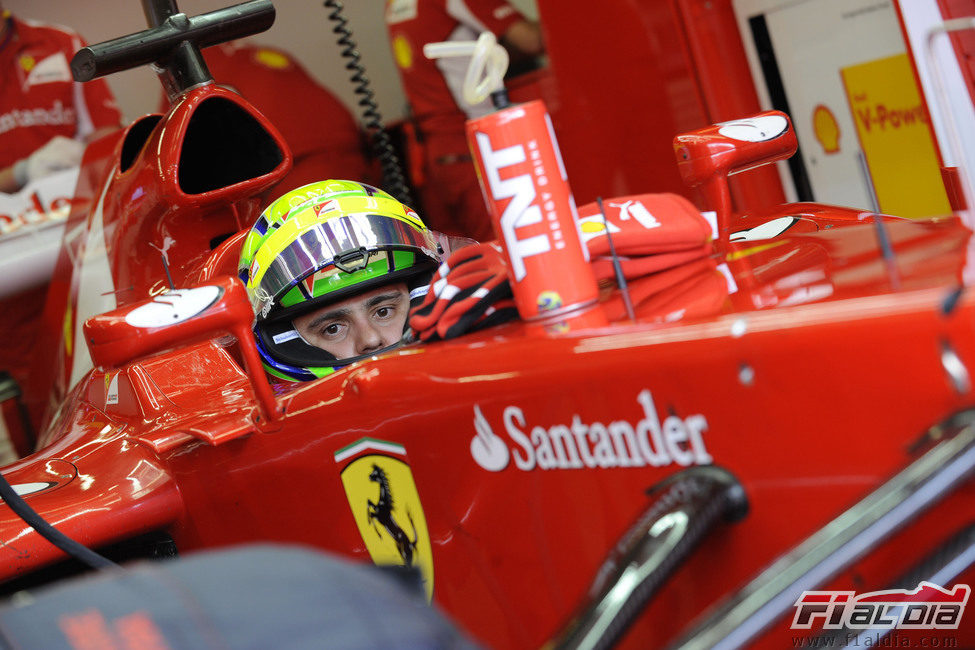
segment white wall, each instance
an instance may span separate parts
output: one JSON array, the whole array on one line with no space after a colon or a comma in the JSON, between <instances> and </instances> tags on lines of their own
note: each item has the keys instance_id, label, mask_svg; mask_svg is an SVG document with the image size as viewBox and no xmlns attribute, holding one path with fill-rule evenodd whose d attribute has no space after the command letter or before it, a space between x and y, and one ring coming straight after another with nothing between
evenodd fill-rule
<instances>
[{"instance_id":1,"label":"white wall","mask_svg":"<svg viewBox=\"0 0 975 650\"><path fill-rule=\"evenodd\" d=\"M321 0L275 0L276 20L268 31L251 38L255 41L281 48L294 54L312 74L343 101L360 121L360 113L333 29L335 23L330 20ZM75 29L91 44L147 29L140 0L0 0L0 4L20 17L67 25ZM344 0L344 13L353 32L364 65L383 118L388 121L403 117L406 112L406 102L389 48L383 21L384 0ZM111 75L107 79L117 98L127 122L156 109L161 91L160 82L147 66ZM180 10L190 16L238 3L244 0L177 0ZM536 0L508 0L532 18L537 18Z\"/></svg>"}]
</instances>

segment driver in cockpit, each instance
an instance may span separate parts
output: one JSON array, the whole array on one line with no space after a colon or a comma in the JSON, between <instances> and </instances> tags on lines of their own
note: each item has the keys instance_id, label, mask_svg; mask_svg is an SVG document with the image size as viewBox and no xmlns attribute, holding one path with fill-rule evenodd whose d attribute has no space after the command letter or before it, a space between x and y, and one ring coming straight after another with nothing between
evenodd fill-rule
<instances>
[{"instance_id":1,"label":"driver in cockpit","mask_svg":"<svg viewBox=\"0 0 975 650\"><path fill-rule=\"evenodd\" d=\"M341 367L397 346L408 336L407 316L411 307L424 299L431 277L443 259L446 240L426 227L417 213L380 189L353 181L331 180L307 185L280 197L264 211L244 240L238 271L248 290L256 315L254 332L265 369L276 378L292 381L312 380L324 376Z\"/></svg>"}]
</instances>

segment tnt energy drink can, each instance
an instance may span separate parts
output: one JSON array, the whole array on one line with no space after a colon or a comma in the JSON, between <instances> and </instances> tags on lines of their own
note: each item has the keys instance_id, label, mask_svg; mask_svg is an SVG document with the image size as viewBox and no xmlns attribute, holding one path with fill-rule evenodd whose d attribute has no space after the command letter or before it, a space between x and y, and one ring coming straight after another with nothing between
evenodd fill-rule
<instances>
[{"instance_id":1,"label":"tnt energy drink can","mask_svg":"<svg viewBox=\"0 0 975 650\"><path fill-rule=\"evenodd\" d=\"M466 122L467 135L486 203L492 216L494 229L507 257L515 301L521 318L530 320L565 314L596 303L599 289L589 264L588 250L581 244L575 205L549 116L542 101L536 100L524 104L514 105Z\"/></svg>"}]
</instances>

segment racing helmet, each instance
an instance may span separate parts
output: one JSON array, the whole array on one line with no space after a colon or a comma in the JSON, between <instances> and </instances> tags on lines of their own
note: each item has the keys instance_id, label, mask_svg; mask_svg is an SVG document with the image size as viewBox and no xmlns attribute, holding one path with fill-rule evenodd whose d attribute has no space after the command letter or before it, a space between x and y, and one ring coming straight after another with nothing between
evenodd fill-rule
<instances>
[{"instance_id":1,"label":"racing helmet","mask_svg":"<svg viewBox=\"0 0 975 650\"><path fill-rule=\"evenodd\" d=\"M437 232L428 230L415 212L384 192L370 194L366 191L353 190L323 195L289 210L278 226L267 232L252 252L242 251L240 266L243 272L246 263L246 285L256 316L254 330L258 351L269 374L285 380L300 381L323 377L341 367L384 351L375 351L353 358L338 359L330 353L306 342L294 327L292 319L307 312L393 282L405 282L410 292L411 306L422 301L432 274L441 262L443 251Z\"/></svg>"},{"instance_id":2,"label":"racing helmet","mask_svg":"<svg viewBox=\"0 0 975 650\"><path fill-rule=\"evenodd\" d=\"M248 233L243 243L238 268L238 275L246 286L250 266L255 253L267 237L276 230L287 220L291 213L297 211L305 204L327 198L337 198L341 196L376 196L393 199L391 195L380 189L367 184L349 180L331 179L307 184L290 191L274 200L260 215Z\"/></svg>"}]
</instances>

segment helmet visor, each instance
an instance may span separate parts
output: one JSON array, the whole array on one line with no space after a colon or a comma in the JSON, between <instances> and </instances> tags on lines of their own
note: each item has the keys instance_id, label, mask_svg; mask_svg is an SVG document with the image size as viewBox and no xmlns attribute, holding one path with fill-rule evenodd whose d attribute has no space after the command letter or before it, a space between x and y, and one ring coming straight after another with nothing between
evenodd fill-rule
<instances>
[{"instance_id":1,"label":"helmet visor","mask_svg":"<svg viewBox=\"0 0 975 650\"><path fill-rule=\"evenodd\" d=\"M293 289L297 289L305 301L327 296L336 300L361 281L392 274L417 263L416 255L401 255L398 251L421 253L432 260L439 259L436 236L430 231L419 229L407 222L375 214L363 213L343 216L316 223L290 241L281 252L267 251L273 255L264 270L258 267L268 256L257 255L251 277L259 281L252 295L254 308L260 319L266 317L274 306L290 307L283 299Z\"/></svg>"}]
</instances>

